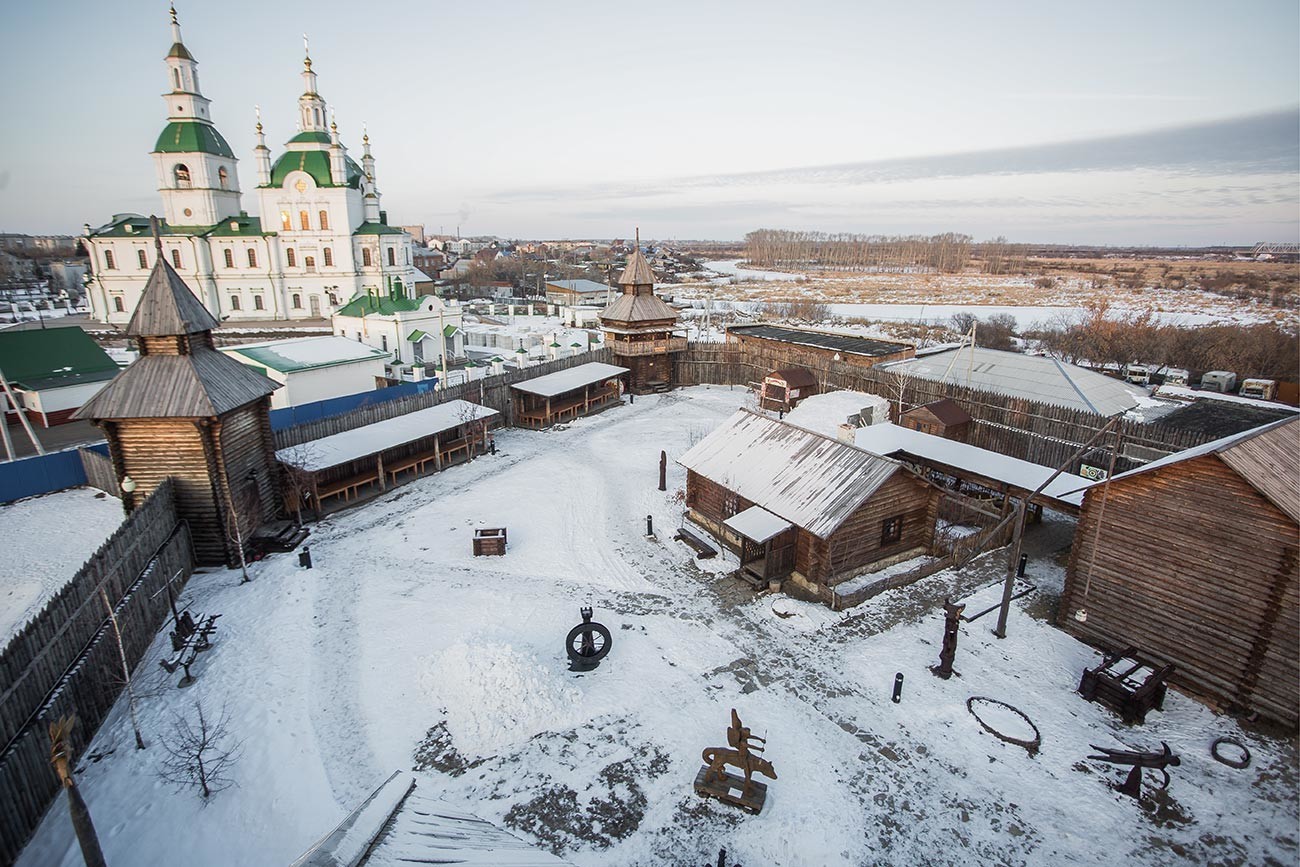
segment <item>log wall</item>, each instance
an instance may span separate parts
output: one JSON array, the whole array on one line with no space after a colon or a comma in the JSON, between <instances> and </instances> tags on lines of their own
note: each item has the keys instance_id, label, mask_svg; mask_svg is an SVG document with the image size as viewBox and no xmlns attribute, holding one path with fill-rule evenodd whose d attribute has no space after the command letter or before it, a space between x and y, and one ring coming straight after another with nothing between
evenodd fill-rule
<instances>
[{"instance_id":1,"label":"log wall","mask_svg":"<svg viewBox=\"0 0 1300 867\"><path fill-rule=\"evenodd\" d=\"M832 587L873 563L919 547L929 550L933 544L938 505L938 491L904 471L898 471L825 540L801 532L796 552L796 569L812 582ZM899 541L881 546L884 520L902 515L902 535Z\"/></svg>"},{"instance_id":2,"label":"log wall","mask_svg":"<svg viewBox=\"0 0 1300 867\"><path fill-rule=\"evenodd\" d=\"M1178 666L1172 681L1229 707L1251 710L1295 726L1300 698L1300 603L1297 558L1297 525L1212 454L1114 482L1109 488L1102 519L1102 487L1091 489L1086 497L1072 551L1060 612L1060 626L1085 640L1112 650L1131 645ZM1087 609L1086 624L1073 618L1079 608Z\"/></svg>"},{"instance_id":3,"label":"log wall","mask_svg":"<svg viewBox=\"0 0 1300 867\"><path fill-rule=\"evenodd\" d=\"M78 721L71 735L74 755L80 757L123 688L120 658L100 592L102 587L115 610L129 666L135 667L151 644L169 609L167 593L160 591L168 579L180 572L178 592L194 566L188 528L178 518L174 486L166 483L138 507L62 589L0 650L0 793L0 863L12 864L60 788L48 760L47 722L75 713Z\"/></svg>"}]
</instances>

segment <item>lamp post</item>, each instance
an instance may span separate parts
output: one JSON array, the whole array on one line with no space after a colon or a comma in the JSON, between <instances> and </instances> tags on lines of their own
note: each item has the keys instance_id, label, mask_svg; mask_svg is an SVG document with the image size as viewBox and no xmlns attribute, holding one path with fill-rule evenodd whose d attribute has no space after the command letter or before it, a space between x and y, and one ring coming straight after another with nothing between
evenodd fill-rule
<instances>
[{"instance_id":1,"label":"lamp post","mask_svg":"<svg viewBox=\"0 0 1300 867\"><path fill-rule=\"evenodd\" d=\"M123 494L123 502L124 510L128 515L133 511L134 505L134 499L133 495L137 488L137 482L128 475L123 476L120 483L120 487Z\"/></svg>"}]
</instances>

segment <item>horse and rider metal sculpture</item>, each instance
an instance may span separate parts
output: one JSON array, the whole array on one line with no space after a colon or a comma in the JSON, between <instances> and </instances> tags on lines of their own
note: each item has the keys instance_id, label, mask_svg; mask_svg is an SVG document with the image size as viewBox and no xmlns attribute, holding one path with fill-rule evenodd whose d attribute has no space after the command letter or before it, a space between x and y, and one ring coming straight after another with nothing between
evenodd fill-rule
<instances>
[{"instance_id":1,"label":"horse and rider metal sculpture","mask_svg":"<svg viewBox=\"0 0 1300 867\"><path fill-rule=\"evenodd\" d=\"M771 763L760 755L765 749L765 739L753 736L749 728L743 726L736 710L731 710L732 723L727 732L728 747L711 747L704 750L701 756L705 764L697 774L694 785L697 794L717 799L755 814L761 813L766 797L767 785L753 780L753 774L758 773L773 780L778 777ZM743 777L725 771L728 766L735 767L743 773Z\"/></svg>"}]
</instances>

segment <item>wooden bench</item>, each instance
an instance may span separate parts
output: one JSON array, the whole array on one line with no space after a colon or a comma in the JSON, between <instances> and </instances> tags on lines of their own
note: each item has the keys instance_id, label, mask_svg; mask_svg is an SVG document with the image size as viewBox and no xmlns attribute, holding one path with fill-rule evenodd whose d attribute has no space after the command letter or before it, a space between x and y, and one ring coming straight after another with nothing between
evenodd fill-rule
<instances>
[{"instance_id":1,"label":"wooden bench","mask_svg":"<svg viewBox=\"0 0 1300 867\"><path fill-rule=\"evenodd\" d=\"M462 439L453 441L441 445L442 455L442 459L446 462L451 462L455 454L463 451L467 459L470 457L470 441L467 437Z\"/></svg>"},{"instance_id":2,"label":"wooden bench","mask_svg":"<svg viewBox=\"0 0 1300 867\"><path fill-rule=\"evenodd\" d=\"M361 487L378 482L379 478L376 472L368 472L330 483L317 489L318 507L325 499L341 495L345 502L349 501L358 494Z\"/></svg>"},{"instance_id":3,"label":"wooden bench","mask_svg":"<svg viewBox=\"0 0 1300 867\"><path fill-rule=\"evenodd\" d=\"M386 472L395 485L402 472L413 471L417 476L426 472L428 464L437 462L437 454L433 449L409 457L386 467Z\"/></svg>"},{"instance_id":4,"label":"wooden bench","mask_svg":"<svg viewBox=\"0 0 1300 867\"><path fill-rule=\"evenodd\" d=\"M682 542L697 552L697 559L710 559L716 556L718 552L714 547L689 530L683 527L679 529L673 539Z\"/></svg>"},{"instance_id":5,"label":"wooden bench","mask_svg":"<svg viewBox=\"0 0 1300 867\"><path fill-rule=\"evenodd\" d=\"M186 686L194 680L189 670L200 652L206 651L212 647L211 637L217 627L215 622L221 615L200 616L197 622L186 608L180 615L176 628L170 634L173 651L171 658L158 661L160 666L169 673L174 673L179 668L183 668L186 674L179 685Z\"/></svg>"}]
</instances>

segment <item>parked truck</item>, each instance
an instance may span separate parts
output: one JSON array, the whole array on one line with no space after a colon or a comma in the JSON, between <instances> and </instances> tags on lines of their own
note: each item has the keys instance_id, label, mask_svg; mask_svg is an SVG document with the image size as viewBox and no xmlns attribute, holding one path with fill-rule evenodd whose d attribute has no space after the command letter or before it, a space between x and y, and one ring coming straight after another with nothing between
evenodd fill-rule
<instances>
[{"instance_id":1,"label":"parked truck","mask_svg":"<svg viewBox=\"0 0 1300 867\"><path fill-rule=\"evenodd\" d=\"M1271 379L1259 378L1248 378L1243 380L1239 392L1240 396L1264 400L1275 400L1277 392L1277 382Z\"/></svg>"},{"instance_id":2,"label":"parked truck","mask_svg":"<svg viewBox=\"0 0 1300 867\"><path fill-rule=\"evenodd\" d=\"M1149 385L1151 380L1149 366L1142 364L1131 363L1126 365L1125 370L1125 380L1131 384Z\"/></svg>"},{"instance_id":3,"label":"parked truck","mask_svg":"<svg viewBox=\"0 0 1300 867\"><path fill-rule=\"evenodd\" d=\"M1201 378L1201 390L1224 393L1231 392L1236 385L1237 378L1235 373L1227 371L1208 371Z\"/></svg>"}]
</instances>

